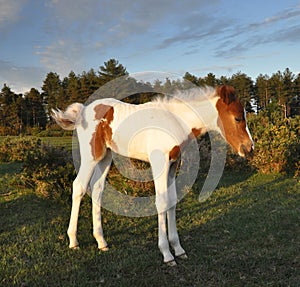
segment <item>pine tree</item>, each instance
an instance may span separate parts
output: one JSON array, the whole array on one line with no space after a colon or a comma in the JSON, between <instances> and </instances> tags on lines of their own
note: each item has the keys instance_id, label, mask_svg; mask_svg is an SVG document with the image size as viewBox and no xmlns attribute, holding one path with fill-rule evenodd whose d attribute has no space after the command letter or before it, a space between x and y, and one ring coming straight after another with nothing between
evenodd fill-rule
<instances>
[{"instance_id":1,"label":"pine tree","mask_svg":"<svg viewBox=\"0 0 300 287\"><path fill-rule=\"evenodd\" d=\"M47 117L46 113L44 109L43 101L43 97L37 89L32 88L29 92L25 94L25 101L27 109L23 113L25 112L26 114L27 121L27 125L34 127L45 128L47 121Z\"/></svg>"},{"instance_id":2,"label":"pine tree","mask_svg":"<svg viewBox=\"0 0 300 287\"><path fill-rule=\"evenodd\" d=\"M257 108L257 111L265 109L268 106L269 102L269 77L266 75L264 75L260 74L256 79L255 86L255 100Z\"/></svg>"},{"instance_id":3,"label":"pine tree","mask_svg":"<svg viewBox=\"0 0 300 287\"><path fill-rule=\"evenodd\" d=\"M116 78L123 76L128 75L128 72L127 72L125 67L116 60L115 59L111 59L106 62L105 61L103 66L100 66L100 70L99 73L101 84L104 84Z\"/></svg>"},{"instance_id":4,"label":"pine tree","mask_svg":"<svg viewBox=\"0 0 300 287\"><path fill-rule=\"evenodd\" d=\"M18 113L19 108L18 107L19 100L17 99L21 97L21 95L14 94L11 90L5 83L0 94L0 117L1 133L6 135L8 134L15 135L19 133L21 125L21 120Z\"/></svg>"},{"instance_id":5,"label":"pine tree","mask_svg":"<svg viewBox=\"0 0 300 287\"><path fill-rule=\"evenodd\" d=\"M254 97L254 85L252 79L245 74L240 72L238 72L231 77L228 83L234 87L237 94L241 100L241 101L245 106L246 110L249 112L253 112L252 106L251 104Z\"/></svg>"},{"instance_id":6,"label":"pine tree","mask_svg":"<svg viewBox=\"0 0 300 287\"><path fill-rule=\"evenodd\" d=\"M208 73L206 77L205 76L204 81L205 85L209 86L214 87L220 84L220 82L213 73Z\"/></svg>"},{"instance_id":7,"label":"pine tree","mask_svg":"<svg viewBox=\"0 0 300 287\"><path fill-rule=\"evenodd\" d=\"M281 97L279 100L280 105L282 106L283 112L285 117L289 117L291 113L291 109L290 105L294 95L294 82L295 76L287 67L283 73L283 88Z\"/></svg>"},{"instance_id":8,"label":"pine tree","mask_svg":"<svg viewBox=\"0 0 300 287\"><path fill-rule=\"evenodd\" d=\"M42 88L43 92L42 94L46 105L46 112L49 117L51 113L51 109L54 108L60 107L61 109L65 108L68 104L68 102L64 94L64 91L63 86L58 74L51 72L49 73L48 73L45 80L44 80Z\"/></svg>"},{"instance_id":9,"label":"pine tree","mask_svg":"<svg viewBox=\"0 0 300 287\"><path fill-rule=\"evenodd\" d=\"M80 102L82 99L81 100L80 87L80 81L79 79L73 71L71 71L65 81L65 90L66 97L70 103L76 102Z\"/></svg>"}]
</instances>

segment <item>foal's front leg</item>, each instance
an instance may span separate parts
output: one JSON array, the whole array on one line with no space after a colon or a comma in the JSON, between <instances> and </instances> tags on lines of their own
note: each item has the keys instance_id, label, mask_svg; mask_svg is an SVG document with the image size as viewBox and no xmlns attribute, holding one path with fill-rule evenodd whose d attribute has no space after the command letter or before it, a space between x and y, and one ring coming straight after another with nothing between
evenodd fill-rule
<instances>
[{"instance_id":1,"label":"foal's front leg","mask_svg":"<svg viewBox=\"0 0 300 287\"><path fill-rule=\"evenodd\" d=\"M175 256L181 259L186 259L188 258L185 252L180 243L179 237L176 225L176 206L172 206L167 212L168 226L168 231L169 241L171 245L174 250L175 254Z\"/></svg>"},{"instance_id":2,"label":"foal's front leg","mask_svg":"<svg viewBox=\"0 0 300 287\"><path fill-rule=\"evenodd\" d=\"M187 256L185 252L180 243L179 237L176 225L176 205L173 206L169 208L167 212L168 228L168 235L170 244L174 250L175 252L175 256L186 260ZM169 173L168 182L168 193L171 198L177 197L176 188L175 178L176 176L176 170L179 163L179 161L171 164Z\"/></svg>"},{"instance_id":3,"label":"foal's front leg","mask_svg":"<svg viewBox=\"0 0 300 287\"><path fill-rule=\"evenodd\" d=\"M158 213L158 246L164 258L164 262L172 266L176 265L174 258L170 251L168 238L167 233L167 226L166 219L167 211L172 205L176 204L176 193L174 198L168 194L168 185L169 165L169 161L168 156L155 152L150 155L150 162L152 170L154 180L156 195L156 206Z\"/></svg>"},{"instance_id":4,"label":"foal's front leg","mask_svg":"<svg viewBox=\"0 0 300 287\"><path fill-rule=\"evenodd\" d=\"M176 264L176 262L173 256L170 251L169 246L169 244L167 236L166 214L166 212L163 212L158 214L158 246L162 254L164 259L164 263L166 263L171 266L175 266Z\"/></svg>"}]
</instances>

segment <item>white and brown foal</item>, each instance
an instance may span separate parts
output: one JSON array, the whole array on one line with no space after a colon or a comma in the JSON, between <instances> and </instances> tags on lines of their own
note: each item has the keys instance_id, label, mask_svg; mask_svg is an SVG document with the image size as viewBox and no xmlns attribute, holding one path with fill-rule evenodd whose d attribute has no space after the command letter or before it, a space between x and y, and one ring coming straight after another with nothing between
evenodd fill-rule
<instances>
[{"instance_id":1,"label":"white and brown foal","mask_svg":"<svg viewBox=\"0 0 300 287\"><path fill-rule=\"evenodd\" d=\"M53 117L62 128L69 130L76 129L79 142L81 161L79 172L73 183L72 209L68 233L70 241L69 248L75 248L79 246L76 236L80 202L86 191L96 165L99 164L101 172L97 181L92 187L93 192L101 194L104 188L106 176L109 170L112 160L111 151L118 154L150 163L154 181L156 198L155 202L158 215L158 245L165 262L175 266L176 264L169 245L173 248L176 257L187 258L186 254L180 243L176 226L175 211L177 200L175 181L175 170L181 151L190 139L211 130L218 131L240 156L244 156L255 148L247 126L245 110L237 97L233 88L229 86L222 86L217 88L194 89L177 93L175 97L159 99L140 105L128 104L112 98L96 100L87 106L77 103L72 104L63 112L59 110L53 110ZM107 244L103 236L101 217L101 195L98 201L93 200L93 234L97 241L99 249L104 251L108 250Z\"/></svg>"}]
</instances>

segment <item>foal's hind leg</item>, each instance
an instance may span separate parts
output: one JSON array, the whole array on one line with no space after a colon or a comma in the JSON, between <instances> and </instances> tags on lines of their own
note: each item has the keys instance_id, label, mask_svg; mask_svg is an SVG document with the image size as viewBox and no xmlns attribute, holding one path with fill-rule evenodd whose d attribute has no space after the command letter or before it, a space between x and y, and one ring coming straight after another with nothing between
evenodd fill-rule
<instances>
[{"instance_id":1,"label":"foal's hind leg","mask_svg":"<svg viewBox=\"0 0 300 287\"><path fill-rule=\"evenodd\" d=\"M107 244L104 238L103 233L101 217L101 212L102 194L104 189L106 176L109 171L112 159L111 152L108 150L106 155L104 159L102 159L96 167L91 181L92 187L92 193L91 195L92 199L92 203L93 209L92 207L93 219L93 234L98 244L98 248L103 251L107 251L108 249ZM94 177L97 182L94 183Z\"/></svg>"},{"instance_id":2,"label":"foal's hind leg","mask_svg":"<svg viewBox=\"0 0 300 287\"><path fill-rule=\"evenodd\" d=\"M92 173L94 169L96 162L94 161L82 161L81 165L77 176L73 183L72 200L72 206L70 220L68 229L67 233L69 237L69 248L78 248L79 244L77 238L77 230L79 211L81 200L85 193Z\"/></svg>"}]
</instances>

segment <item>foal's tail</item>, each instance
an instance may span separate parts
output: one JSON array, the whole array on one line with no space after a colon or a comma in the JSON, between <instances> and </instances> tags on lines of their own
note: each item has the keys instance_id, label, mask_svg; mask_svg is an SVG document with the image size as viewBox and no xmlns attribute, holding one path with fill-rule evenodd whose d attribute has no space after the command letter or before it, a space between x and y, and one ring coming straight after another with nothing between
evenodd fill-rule
<instances>
[{"instance_id":1,"label":"foal's tail","mask_svg":"<svg viewBox=\"0 0 300 287\"><path fill-rule=\"evenodd\" d=\"M84 107L84 105L79 103L74 103L67 107L66 111L62 111L58 109L52 109L52 117L56 122L59 126L66 130L74 130L81 122L81 113Z\"/></svg>"}]
</instances>

